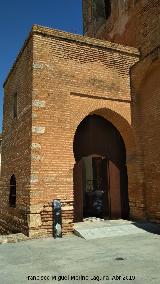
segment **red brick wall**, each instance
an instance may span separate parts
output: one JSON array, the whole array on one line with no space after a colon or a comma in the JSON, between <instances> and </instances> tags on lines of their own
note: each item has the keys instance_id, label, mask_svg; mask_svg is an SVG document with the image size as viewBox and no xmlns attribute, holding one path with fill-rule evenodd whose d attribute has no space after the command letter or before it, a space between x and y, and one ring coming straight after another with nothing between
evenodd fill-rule
<instances>
[{"instance_id":1,"label":"red brick wall","mask_svg":"<svg viewBox=\"0 0 160 284\"><path fill-rule=\"evenodd\" d=\"M92 11L92 2L88 0L89 1L84 1L83 10L86 25L85 27L87 35L119 43L130 46L134 46L140 49L141 55L143 59L132 68L131 94L132 98L132 121L136 133L136 137L139 138L139 142L142 147L143 151L139 153L138 157L141 157L138 162L139 166L141 170L138 174L141 181L144 181L144 195L145 205L144 209L148 218L159 222L160 218L159 193L159 114L159 92L160 88L159 81L159 67L160 23L160 4L159 0L142 0L134 1L130 0L126 1L116 0L111 1L112 11L111 16L98 27L98 21L96 25L95 18L87 12L86 3L88 3L88 11ZM143 172L145 177L143 180Z\"/></svg>"},{"instance_id":2,"label":"red brick wall","mask_svg":"<svg viewBox=\"0 0 160 284\"><path fill-rule=\"evenodd\" d=\"M29 193L30 183L31 161L31 125L32 85L32 38L25 45L8 77L4 85L4 105L3 128L2 155L2 180L3 184L0 189L0 222L8 231L8 227L12 231L21 231L27 233L28 229L27 215L27 211L29 207L29 199L30 201ZM16 176L17 190L17 197L16 208L9 207L10 178L13 174ZM17 91L17 118L14 118L13 113L13 96Z\"/></svg>"},{"instance_id":3,"label":"red brick wall","mask_svg":"<svg viewBox=\"0 0 160 284\"><path fill-rule=\"evenodd\" d=\"M111 16L104 22L100 28L96 28L96 23L93 17L88 22L86 29L86 35L93 37L96 37L125 45L132 46L140 48L142 55L144 56L149 53L153 49L160 45L160 36L159 32L160 28L160 22L159 18L160 10L160 5L159 0L137 0L139 1L128 0L124 1L120 0L111 0L111 4L112 8ZM85 3L83 13L85 18L89 18L89 13L87 15ZM90 9L91 4L88 0L88 9Z\"/></svg>"},{"instance_id":4,"label":"red brick wall","mask_svg":"<svg viewBox=\"0 0 160 284\"><path fill-rule=\"evenodd\" d=\"M136 130L132 129L131 112L130 79L129 74L130 68L138 59L134 49L130 49L113 44L102 42L98 40L85 38L51 30L40 27L34 27L33 42L33 92L32 125L32 175L33 179L31 185L31 203L33 206L37 204L41 206L46 203L50 202L55 198L60 198L63 202L66 200L73 202L73 167L75 162L73 151L73 145L74 135L79 124L89 113L96 113L101 115L113 123L120 132L125 142L127 151L127 162L129 181L130 216L136 218L143 218L144 214L143 210L144 206L143 201L143 184L142 173L139 175L141 165L140 146L136 137ZM38 209L36 214L37 218L42 209ZM39 230L45 229L39 223Z\"/></svg>"},{"instance_id":5,"label":"red brick wall","mask_svg":"<svg viewBox=\"0 0 160 284\"><path fill-rule=\"evenodd\" d=\"M139 55L138 50L111 43L53 30L44 27L34 26L27 45L20 55L9 76L5 86L5 107L2 155L3 159L3 176L7 181L8 194L1 186L1 196L3 200L3 206L0 212L5 212L9 225L14 223L11 214L16 216L16 226L24 231L28 224L30 235L49 234L52 229L51 213L49 207L53 199L60 199L67 209L63 211L63 234L72 229L73 215L73 172L74 162L73 143L76 130L81 121L88 115L93 113L101 115L112 123L120 132L125 142L127 155L128 184L130 208L130 218L144 218L144 190L143 159L139 129L137 125L137 117L135 103L136 94L131 94L130 67L138 61ZM9 98L16 88L20 88L19 103L19 109L24 110L24 114L16 122L12 121L9 104ZM9 178L13 171L17 177L17 209L8 208ZM30 202L27 216L25 209ZM13 133L9 139L7 133ZM20 211L24 214L22 218ZM12 128L9 127L12 122ZM12 161L10 164L10 156Z\"/></svg>"},{"instance_id":6,"label":"red brick wall","mask_svg":"<svg viewBox=\"0 0 160 284\"><path fill-rule=\"evenodd\" d=\"M146 212L148 219L153 221L160 222L160 206L159 202L160 198L159 186L160 182L160 174L159 176L160 168L160 129L160 99L159 95L160 89L159 74L160 70L159 63L159 50L157 50L140 62L133 68L132 73L132 79L134 87L134 91L136 94L136 99L137 117L139 117L139 121L138 126L142 144L143 148L144 164L145 186L145 196Z\"/></svg>"}]
</instances>

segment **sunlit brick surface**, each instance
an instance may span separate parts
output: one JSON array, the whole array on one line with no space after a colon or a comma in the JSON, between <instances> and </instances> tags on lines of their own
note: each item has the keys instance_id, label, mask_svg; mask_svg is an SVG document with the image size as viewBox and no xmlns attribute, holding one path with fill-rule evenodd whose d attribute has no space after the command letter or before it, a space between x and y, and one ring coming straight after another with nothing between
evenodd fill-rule
<instances>
[{"instance_id":1,"label":"sunlit brick surface","mask_svg":"<svg viewBox=\"0 0 160 284\"><path fill-rule=\"evenodd\" d=\"M74 135L79 124L87 115L95 113L102 116L112 123L120 132L125 143L127 155L128 185L130 212L130 217L136 219L145 219L146 217L159 218L157 213L158 203L150 204L149 198L156 199L156 194L150 193L152 178L149 178L151 173L147 164L148 158L151 166L152 158L148 156L148 149L155 149L158 145L145 140L148 136L148 114L153 116L157 114L148 106L153 103L155 110L156 98L156 92L158 93L159 86L156 82L155 100L150 99L151 85L159 79L153 74L145 87L141 87L142 76L143 62L138 63L140 54L136 48L128 47L100 40L62 32L38 26L33 26L32 30L9 75L4 85L5 90L2 151L2 175L0 187L0 223L4 228L22 232L31 236L35 235L51 235L53 231L53 214L51 203L53 199L62 199L62 216L63 234L72 231L74 215L73 177L73 169L75 162L73 150ZM16 208L9 208L8 200L9 192L9 182L12 174L15 174L17 182L17 203ZM12 97L16 91L18 95L18 118L13 120L12 105ZM146 186L146 177L150 183ZM155 127L153 119L152 129ZM130 70L132 74L130 81ZM155 154L155 164L157 158ZM155 184L157 183L155 174Z\"/></svg>"}]
</instances>

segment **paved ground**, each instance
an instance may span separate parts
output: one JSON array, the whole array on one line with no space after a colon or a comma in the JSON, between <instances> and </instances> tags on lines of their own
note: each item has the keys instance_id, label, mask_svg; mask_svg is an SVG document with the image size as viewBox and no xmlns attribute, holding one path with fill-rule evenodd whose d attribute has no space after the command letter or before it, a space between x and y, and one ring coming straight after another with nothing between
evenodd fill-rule
<instances>
[{"instance_id":1,"label":"paved ground","mask_svg":"<svg viewBox=\"0 0 160 284\"><path fill-rule=\"evenodd\" d=\"M77 223L74 226L74 231L76 235L82 237L87 240L108 237L122 236L134 234L142 234L146 232L146 231L153 232L154 232L160 235L160 225L159 225L148 223L142 222L144 223L138 223L133 221L123 220L122 219L116 220L105 220L99 219L99 221L88 221Z\"/></svg>"},{"instance_id":2,"label":"paved ground","mask_svg":"<svg viewBox=\"0 0 160 284\"><path fill-rule=\"evenodd\" d=\"M91 284L100 283L124 283L147 284L160 284L160 234L149 233L149 226L143 234L139 233L122 236L118 236L97 239L87 240L74 236L66 237L62 239L48 239L32 240L16 243L0 244L0 284L12 284L35 283L60 283L67 284L76 283L74 284L87 283ZM37 281L29 279L29 276L37 276ZM117 276L121 276L121 280L111 280ZM128 279L135 276L135 280L124 280L127 275ZM89 277L87 281L82 280L82 276ZM71 276L77 276L77 280L71 280ZM68 278L68 280L61 280L61 276ZM38 280L38 276L43 278L43 280ZM92 280L95 276L97 280Z\"/></svg>"}]
</instances>

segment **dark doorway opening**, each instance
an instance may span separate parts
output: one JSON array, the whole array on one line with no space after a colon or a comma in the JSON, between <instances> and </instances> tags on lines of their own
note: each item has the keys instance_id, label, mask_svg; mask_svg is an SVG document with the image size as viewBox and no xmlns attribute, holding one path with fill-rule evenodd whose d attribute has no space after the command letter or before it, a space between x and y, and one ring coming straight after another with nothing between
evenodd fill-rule
<instances>
[{"instance_id":1,"label":"dark doorway opening","mask_svg":"<svg viewBox=\"0 0 160 284\"><path fill-rule=\"evenodd\" d=\"M74 198L75 222L81 221L86 217L98 217L108 219L113 219L122 218L127 219L129 214L128 195L128 186L126 162L126 152L123 140L119 132L110 122L99 116L95 115L89 115L81 122L77 129L74 139L74 152L76 163L74 167Z\"/></svg>"},{"instance_id":2,"label":"dark doorway opening","mask_svg":"<svg viewBox=\"0 0 160 284\"><path fill-rule=\"evenodd\" d=\"M92 155L87 157L82 158L83 160L83 183L84 193L83 200L84 198L83 209L83 216L86 217L92 217L109 218L109 205L108 194L107 177L107 173L106 169L107 165L107 161L105 157Z\"/></svg>"}]
</instances>

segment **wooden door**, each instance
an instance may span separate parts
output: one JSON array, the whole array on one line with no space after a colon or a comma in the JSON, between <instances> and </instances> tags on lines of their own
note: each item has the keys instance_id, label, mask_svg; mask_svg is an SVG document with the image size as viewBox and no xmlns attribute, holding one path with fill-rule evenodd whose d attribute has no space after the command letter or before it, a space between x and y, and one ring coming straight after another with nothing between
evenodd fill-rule
<instances>
[{"instance_id":1,"label":"wooden door","mask_svg":"<svg viewBox=\"0 0 160 284\"><path fill-rule=\"evenodd\" d=\"M83 161L81 160L74 165L73 174L74 192L74 222L79 222L83 221L83 186Z\"/></svg>"},{"instance_id":2,"label":"wooden door","mask_svg":"<svg viewBox=\"0 0 160 284\"><path fill-rule=\"evenodd\" d=\"M108 166L109 183L109 187L110 205L110 215L111 219L116 219L121 218L121 200L120 175L120 171L118 167L111 161L109 161Z\"/></svg>"},{"instance_id":3,"label":"wooden door","mask_svg":"<svg viewBox=\"0 0 160 284\"><path fill-rule=\"evenodd\" d=\"M121 167L121 196L122 212L122 218L124 219L128 219L129 215L129 208L128 191L128 182L127 169L126 165Z\"/></svg>"},{"instance_id":4,"label":"wooden door","mask_svg":"<svg viewBox=\"0 0 160 284\"><path fill-rule=\"evenodd\" d=\"M104 207L103 218L107 218L107 220L110 216L110 208L109 195L109 191L108 176L109 176L108 173L108 162L109 162L107 158L106 158L102 160L102 183L104 195L104 201L103 199L104 205Z\"/></svg>"}]
</instances>

